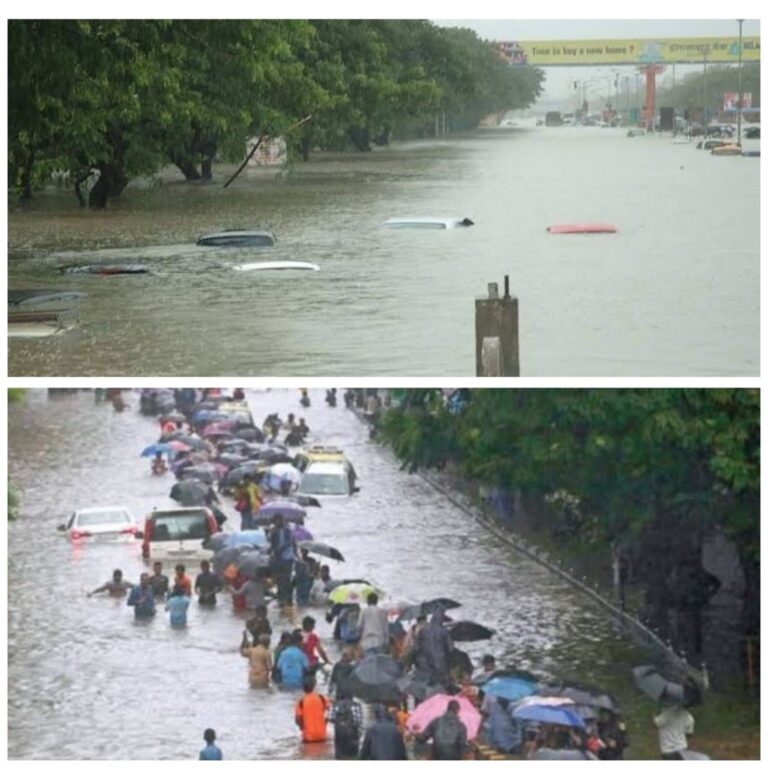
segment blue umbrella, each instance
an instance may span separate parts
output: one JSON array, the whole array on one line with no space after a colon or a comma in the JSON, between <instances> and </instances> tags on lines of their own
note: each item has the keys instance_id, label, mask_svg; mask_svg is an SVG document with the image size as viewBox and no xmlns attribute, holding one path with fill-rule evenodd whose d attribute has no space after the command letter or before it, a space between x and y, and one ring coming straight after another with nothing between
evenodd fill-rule
<instances>
[{"instance_id":1,"label":"blue umbrella","mask_svg":"<svg viewBox=\"0 0 768 768\"><path fill-rule=\"evenodd\" d=\"M520 719L580 728L586 728L585 724L581 717L566 709L550 706L532 704L519 706L513 712L514 717Z\"/></svg>"},{"instance_id":2,"label":"blue umbrella","mask_svg":"<svg viewBox=\"0 0 768 768\"><path fill-rule=\"evenodd\" d=\"M217 411L207 410L201 410L192 415L192 423L197 424L205 422L210 422L218 420L221 418L221 414Z\"/></svg>"},{"instance_id":3,"label":"blue umbrella","mask_svg":"<svg viewBox=\"0 0 768 768\"><path fill-rule=\"evenodd\" d=\"M167 443L157 443L146 446L140 454L141 457L148 457L156 455L158 453L165 454L169 454L173 452L173 450Z\"/></svg>"},{"instance_id":4,"label":"blue umbrella","mask_svg":"<svg viewBox=\"0 0 768 768\"><path fill-rule=\"evenodd\" d=\"M491 679L487 684L483 685L481 690L487 695L503 698L510 701L515 701L530 695L534 693L538 688L537 684L530 681L514 677L499 677Z\"/></svg>"},{"instance_id":5,"label":"blue umbrella","mask_svg":"<svg viewBox=\"0 0 768 768\"><path fill-rule=\"evenodd\" d=\"M260 528L229 533L226 538L226 547L233 547L242 544L248 544L258 546L267 546L267 538L265 532Z\"/></svg>"}]
</instances>

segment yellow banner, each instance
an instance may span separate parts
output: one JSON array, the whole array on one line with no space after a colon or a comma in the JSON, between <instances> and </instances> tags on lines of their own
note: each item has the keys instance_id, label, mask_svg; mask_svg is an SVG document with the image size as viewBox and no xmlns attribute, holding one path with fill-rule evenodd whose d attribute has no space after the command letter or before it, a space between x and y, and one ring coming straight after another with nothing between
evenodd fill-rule
<instances>
[{"instance_id":1,"label":"yellow banner","mask_svg":"<svg viewBox=\"0 0 768 768\"><path fill-rule=\"evenodd\" d=\"M672 64L677 63L738 63L739 53L738 37L721 38L682 38L613 40L523 41L498 43L501 54L513 65L551 66ZM743 62L760 61L760 37L742 37Z\"/></svg>"}]
</instances>

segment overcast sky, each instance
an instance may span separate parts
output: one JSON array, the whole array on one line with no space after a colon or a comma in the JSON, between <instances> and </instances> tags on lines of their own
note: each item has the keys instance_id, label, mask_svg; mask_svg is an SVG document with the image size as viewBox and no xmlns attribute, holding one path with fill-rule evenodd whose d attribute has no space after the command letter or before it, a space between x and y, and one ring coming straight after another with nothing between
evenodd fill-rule
<instances>
[{"instance_id":1,"label":"overcast sky","mask_svg":"<svg viewBox=\"0 0 768 768\"><path fill-rule=\"evenodd\" d=\"M521 40L616 39L665 37L706 37L738 35L738 24L735 19L685 20L589 20L585 19L567 20L554 19L498 20L487 19L473 20L434 19L438 25L468 27L485 39L514 41ZM574 93L573 85L575 80L588 80L591 95L608 95L612 93L615 73L631 76L630 90L634 92L636 68L632 67L545 67L546 79L542 99L570 99ZM760 35L759 20L745 20L742 33L746 36ZM674 77L678 78L698 67L677 65ZM662 86L671 82L672 70L669 66L659 81Z\"/></svg>"}]
</instances>

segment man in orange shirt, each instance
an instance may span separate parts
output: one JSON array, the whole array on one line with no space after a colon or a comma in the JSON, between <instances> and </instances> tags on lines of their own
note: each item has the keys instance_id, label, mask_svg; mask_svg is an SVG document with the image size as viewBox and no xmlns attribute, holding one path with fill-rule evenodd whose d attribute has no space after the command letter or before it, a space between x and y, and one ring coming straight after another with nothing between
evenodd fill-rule
<instances>
[{"instance_id":1,"label":"man in orange shirt","mask_svg":"<svg viewBox=\"0 0 768 768\"><path fill-rule=\"evenodd\" d=\"M189 597L192 593L192 585L191 578L186 573L186 569L184 564L178 564L175 568L175 573L174 586L178 586L181 587L185 594Z\"/></svg>"},{"instance_id":2,"label":"man in orange shirt","mask_svg":"<svg viewBox=\"0 0 768 768\"><path fill-rule=\"evenodd\" d=\"M329 706L328 700L323 696L314 692L315 684L315 678L310 676L306 678L303 685L304 695L297 703L295 709L295 723L302 731L302 738L304 742L323 742L327 739L325 714Z\"/></svg>"}]
</instances>

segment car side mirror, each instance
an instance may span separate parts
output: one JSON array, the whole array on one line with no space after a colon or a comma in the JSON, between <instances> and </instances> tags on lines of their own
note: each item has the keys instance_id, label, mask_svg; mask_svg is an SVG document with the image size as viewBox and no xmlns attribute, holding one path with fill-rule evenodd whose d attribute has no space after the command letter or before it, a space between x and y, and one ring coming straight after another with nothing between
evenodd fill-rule
<instances>
[{"instance_id":1,"label":"car side mirror","mask_svg":"<svg viewBox=\"0 0 768 768\"><path fill-rule=\"evenodd\" d=\"M57 526L57 530L61 532L65 532L67 529L67 528L66 524L61 524Z\"/></svg>"},{"instance_id":2,"label":"car side mirror","mask_svg":"<svg viewBox=\"0 0 768 768\"><path fill-rule=\"evenodd\" d=\"M134 533L136 539L143 539L144 537L144 533L141 531L136 531L135 534Z\"/></svg>"}]
</instances>

